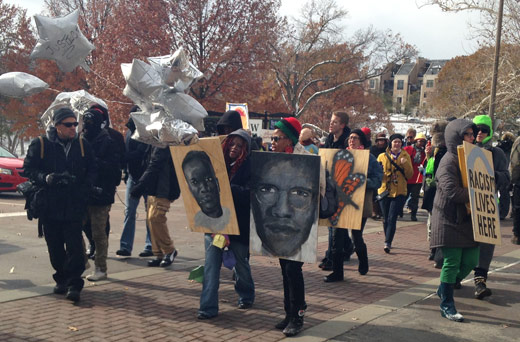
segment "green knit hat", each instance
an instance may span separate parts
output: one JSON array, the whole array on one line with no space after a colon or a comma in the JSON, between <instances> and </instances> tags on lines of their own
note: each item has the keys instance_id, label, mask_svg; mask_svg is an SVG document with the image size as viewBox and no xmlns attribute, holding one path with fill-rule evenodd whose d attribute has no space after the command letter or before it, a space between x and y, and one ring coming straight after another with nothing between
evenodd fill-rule
<instances>
[{"instance_id":1,"label":"green knit hat","mask_svg":"<svg viewBox=\"0 0 520 342\"><path fill-rule=\"evenodd\" d=\"M473 123L478 126L479 125L484 125L488 127L490 131L490 132L486 138L482 141L482 144L486 144L488 141L492 139L493 135L492 121L490 117L487 115L478 115L473 119Z\"/></svg>"},{"instance_id":2,"label":"green knit hat","mask_svg":"<svg viewBox=\"0 0 520 342\"><path fill-rule=\"evenodd\" d=\"M288 117L281 120L276 123L275 126L276 127L283 131L286 136L292 141L293 145L296 145L297 142L302 128L300 123L296 118L292 117Z\"/></svg>"}]
</instances>

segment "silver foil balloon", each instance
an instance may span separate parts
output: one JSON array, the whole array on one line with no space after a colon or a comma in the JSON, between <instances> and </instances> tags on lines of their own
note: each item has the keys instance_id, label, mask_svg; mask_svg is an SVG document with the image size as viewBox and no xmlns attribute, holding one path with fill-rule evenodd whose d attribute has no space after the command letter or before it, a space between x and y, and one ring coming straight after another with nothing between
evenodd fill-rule
<instances>
[{"instance_id":1,"label":"silver foil balloon","mask_svg":"<svg viewBox=\"0 0 520 342\"><path fill-rule=\"evenodd\" d=\"M78 65L88 71L90 70L86 64L85 59L95 47L88 40L80 30L78 25L79 9L63 17L53 18L38 15L34 15L34 19L37 27L39 38L37 43L30 55L31 59L44 59L55 60L59 68L65 72L72 72Z\"/></svg>"},{"instance_id":2,"label":"silver foil balloon","mask_svg":"<svg viewBox=\"0 0 520 342\"><path fill-rule=\"evenodd\" d=\"M123 92L123 94L131 99L141 107L146 106L146 102L151 103L164 86L158 73L153 67L146 63L135 58L132 63L121 64L122 72L127 84Z\"/></svg>"},{"instance_id":3,"label":"silver foil balloon","mask_svg":"<svg viewBox=\"0 0 520 342\"><path fill-rule=\"evenodd\" d=\"M130 113L136 127L136 130L132 136L133 139L155 146L164 147L171 145L187 145L196 143L198 141L197 130L187 123L181 120L169 117L161 108L151 113L149 112L136 112Z\"/></svg>"},{"instance_id":4,"label":"silver foil balloon","mask_svg":"<svg viewBox=\"0 0 520 342\"><path fill-rule=\"evenodd\" d=\"M153 68L160 74L161 78L165 85L172 87L175 92L186 92L190 88L192 84L203 77L203 73L198 70L191 62L189 62L187 54L183 48L181 47L172 54L158 57L148 57L148 60Z\"/></svg>"},{"instance_id":5,"label":"silver foil balloon","mask_svg":"<svg viewBox=\"0 0 520 342\"><path fill-rule=\"evenodd\" d=\"M48 84L37 77L23 72L9 72L4 74L0 75L0 94L6 96L12 97L21 98L35 94L40 92L48 88L50 86Z\"/></svg>"},{"instance_id":6,"label":"silver foil balloon","mask_svg":"<svg viewBox=\"0 0 520 342\"><path fill-rule=\"evenodd\" d=\"M182 93L177 93L169 91L163 91L156 100L156 103L161 105L170 116L190 123L193 127L200 131L205 131L203 118L208 115L207 112L199 102L189 95Z\"/></svg>"},{"instance_id":7,"label":"silver foil balloon","mask_svg":"<svg viewBox=\"0 0 520 342\"><path fill-rule=\"evenodd\" d=\"M81 124L80 118L86 110L88 110L93 104L98 104L108 109L108 107L104 101L83 90L73 92L63 92L58 94L53 102L49 107L42 115L40 119L46 129L52 125L52 119L55 110L64 107L70 108L76 115ZM79 127L77 131L81 131L81 127Z\"/></svg>"}]
</instances>

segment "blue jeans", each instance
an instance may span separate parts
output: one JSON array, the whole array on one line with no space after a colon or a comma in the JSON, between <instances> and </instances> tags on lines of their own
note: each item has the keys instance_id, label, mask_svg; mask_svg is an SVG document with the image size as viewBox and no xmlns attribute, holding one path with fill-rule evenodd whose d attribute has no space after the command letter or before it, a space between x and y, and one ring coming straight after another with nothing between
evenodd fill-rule
<instances>
[{"instance_id":1,"label":"blue jeans","mask_svg":"<svg viewBox=\"0 0 520 342\"><path fill-rule=\"evenodd\" d=\"M380 201L381 208L383 215L384 220L383 224L384 226L385 240L385 244L390 247L391 247L393 239L395 234L396 228L397 217L399 213L402 209L406 200L406 196L400 195L394 198L390 197L386 197Z\"/></svg>"},{"instance_id":2,"label":"blue jeans","mask_svg":"<svg viewBox=\"0 0 520 342\"><path fill-rule=\"evenodd\" d=\"M129 175L126 186L126 205L123 231L120 240L120 249L125 250L131 253L132 252L135 234L136 220L136 213L140 200L140 198L137 199L130 196L131 191L133 186L137 183ZM147 251L151 251L152 247L149 228L146 219L146 240L144 250ZM144 199L146 204L147 197L145 194Z\"/></svg>"},{"instance_id":3,"label":"blue jeans","mask_svg":"<svg viewBox=\"0 0 520 342\"><path fill-rule=\"evenodd\" d=\"M205 254L204 275L203 286L200 301L199 313L202 313L210 317L215 317L218 313L218 292L220 276L220 271L222 264L222 249L212 245L213 239L211 234L205 234L204 240L206 253ZM235 290L239 296L238 303L251 304L254 302L255 294L254 284L249 263L249 247L237 241L232 241L228 248L233 251L236 260L236 264L234 269L236 278L235 283Z\"/></svg>"}]
</instances>

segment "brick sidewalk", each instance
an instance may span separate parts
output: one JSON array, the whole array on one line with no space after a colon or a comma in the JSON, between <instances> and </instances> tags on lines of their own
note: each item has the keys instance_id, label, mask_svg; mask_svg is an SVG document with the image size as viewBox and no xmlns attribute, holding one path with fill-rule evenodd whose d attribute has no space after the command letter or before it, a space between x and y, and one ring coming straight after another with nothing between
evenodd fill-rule
<instances>
[{"instance_id":1,"label":"brick sidewalk","mask_svg":"<svg viewBox=\"0 0 520 342\"><path fill-rule=\"evenodd\" d=\"M252 270L256 288L256 301L253 309L243 311L236 308L237 297L234 291L230 271L222 268L219 317L208 321L196 320L201 284L187 281L189 270L167 270L155 275L101 285L87 284L79 304L75 305L58 295L39 296L0 304L0 341L207 341L277 341L285 336L273 326L284 317L282 283L278 260L261 257L252 257ZM382 232L375 232L364 235L369 250L370 272L365 276L358 275L356 257L345 267L346 282L325 284L321 278L328 273L319 270L316 264L305 264L304 269L308 310L305 322L305 329L372 303L436 277L440 274L427 259L428 253L424 223L397 229L391 254L385 254L382 249L384 238ZM509 241L511 234L511 220L502 224L503 245L496 249L495 255L502 255L516 249ZM318 255L322 256L328 243L320 242ZM326 235L326 230L320 228L320 236Z\"/></svg>"}]
</instances>

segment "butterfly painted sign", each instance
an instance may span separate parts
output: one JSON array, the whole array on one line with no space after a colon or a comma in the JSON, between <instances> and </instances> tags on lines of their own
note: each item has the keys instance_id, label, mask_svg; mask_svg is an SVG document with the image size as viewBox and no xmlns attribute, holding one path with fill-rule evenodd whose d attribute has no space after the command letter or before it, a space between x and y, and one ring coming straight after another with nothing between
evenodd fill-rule
<instances>
[{"instance_id":1,"label":"butterfly painted sign","mask_svg":"<svg viewBox=\"0 0 520 342\"><path fill-rule=\"evenodd\" d=\"M352 150L326 149L322 148L319 152L323 167L327 169L332 180L336 187L338 203L338 208L335 214L329 218L320 220L319 224L323 226L331 226L337 228L360 229L362 217L366 186L366 177L368 168L369 154L369 150Z\"/></svg>"}]
</instances>

